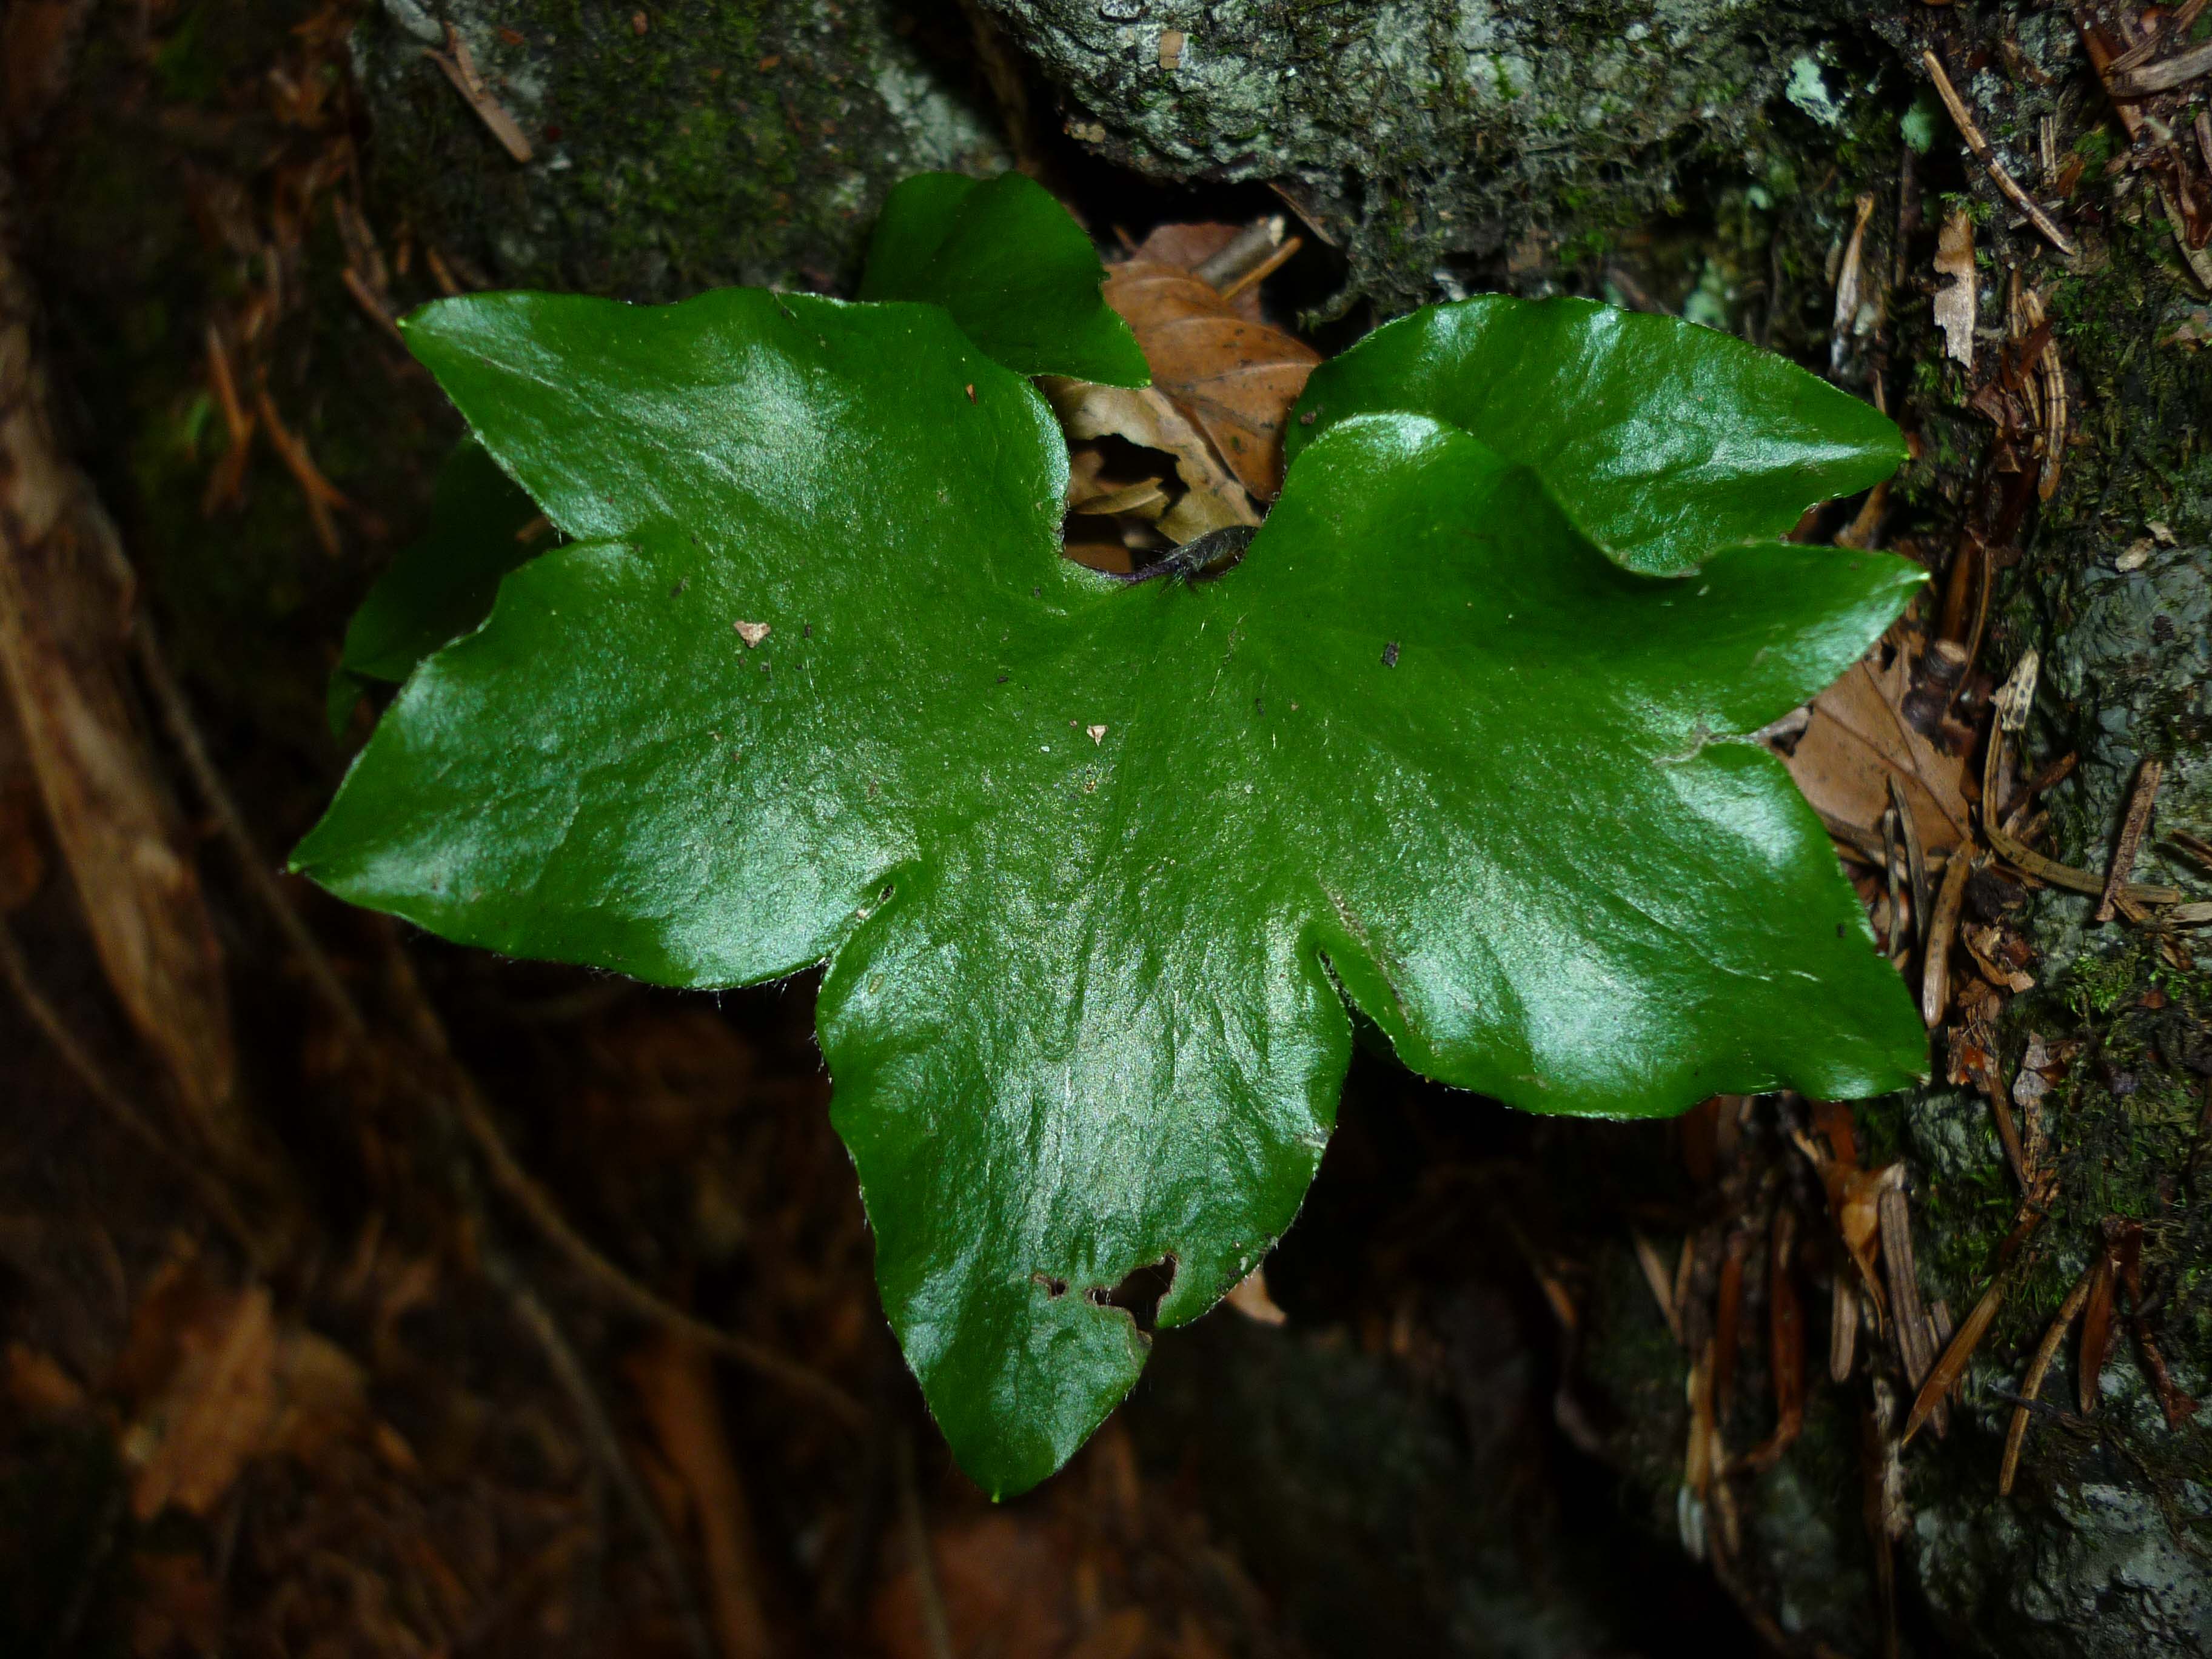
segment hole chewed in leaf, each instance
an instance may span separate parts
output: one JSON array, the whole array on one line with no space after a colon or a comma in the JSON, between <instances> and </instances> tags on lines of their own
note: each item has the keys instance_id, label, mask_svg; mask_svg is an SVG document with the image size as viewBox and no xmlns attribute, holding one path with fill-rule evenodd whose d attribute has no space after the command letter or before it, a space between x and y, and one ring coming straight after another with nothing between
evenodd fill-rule
<instances>
[{"instance_id":1,"label":"hole chewed in leaf","mask_svg":"<svg viewBox=\"0 0 2212 1659\"><path fill-rule=\"evenodd\" d=\"M1066 1294L1068 1288L1066 1280L1040 1272L1031 1274L1031 1281L1045 1289L1049 1298L1056 1299Z\"/></svg>"},{"instance_id":2,"label":"hole chewed in leaf","mask_svg":"<svg viewBox=\"0 0 2212 1659\"><path fill-rule=\"evenodd\" d=\"M1173 1285L1179 1261L1171 1251L1155 1262L1133 1268L1114 1287L1095 1286L1085 1292L1086 1299L1095 1306L1119 1308L1130 1314L1139 1331L1148 1334L1156 1328L1158 1308Z\"/></svg>"}]
</instances>

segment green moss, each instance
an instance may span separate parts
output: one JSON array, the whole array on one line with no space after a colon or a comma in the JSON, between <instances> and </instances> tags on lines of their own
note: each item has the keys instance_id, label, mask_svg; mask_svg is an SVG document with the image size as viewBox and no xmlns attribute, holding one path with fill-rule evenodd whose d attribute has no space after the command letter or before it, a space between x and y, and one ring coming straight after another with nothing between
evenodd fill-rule
<instances>
[{"instance_id":1,"label":"green moss","mask_svg":"<svg viewBox=\"0 0 2212 1659\"><path fill-rule=\"evenodd\" d=\"M410 38L380 15L362 23L363 64L381 135L374 171L380 194L498 281L664 300L726 282L836 289L849 283L877 202L899 177L933 167L988 172L1005 164L992 115L955 91L925 55L925 36L963 68L973 61L963 24L953 10L811 0L671 0L638 34L628 11L567 0L464 0L453 17L539 155L520 168L498 149Z\"/></svg>"}]
</instances>

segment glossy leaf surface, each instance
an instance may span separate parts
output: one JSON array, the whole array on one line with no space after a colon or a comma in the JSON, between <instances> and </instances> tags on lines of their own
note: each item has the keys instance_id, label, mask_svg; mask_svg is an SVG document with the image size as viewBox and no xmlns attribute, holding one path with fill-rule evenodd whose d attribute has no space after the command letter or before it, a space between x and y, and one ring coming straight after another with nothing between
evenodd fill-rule
<instances>
[{"instance_id":1,"label":"glossy leaf surface","mask_svg":"<svg viewBox=\"0 0 2212 1659\"><path fill-rule=\"evenodd\" d=\"M1775 355L1696 324L1568 297L1537 301L1486 295L1418 312L1382 326L1313 373L1287 431L1289 456L1340 419L1389 410L1419 412L1459 426L1510 459L1534 467L1579 528L1628 568L1656 574L1694 568L1712 547L1781 537L1814 504L1869 487L1900 465L1905 454L1898 428L1878 411Z\"/></svg>"},{"instance_id":2,"label":"glossy leaf surface","mask_svg":"<svg viewBox=\"0 0 2212 1659\"><path fill-rule=\"evenodd\" d=\"M921 301L943 305L982 350L1020 374L1051 374L1124 387L1148 385L1146 361L1127 325L1100 298L1106 271L1089 239L1052 195L1028 177L1011 172L986 181L938 172L908 178L890 191L873 233L859 297L864 301Z\"/></svg>"},{"instance_id":3,"label":"glossy leaf surface","mask_svg":"<svg viewBox=\"0 0 2212 1659\"><path fill-rule=\"evenodd\" d=\"M471 436L458 445L440 471L428 534L400 552L371 589L349 624L331 691L332 729L342 732L366 683L403 681L423 657L479 625L490 611L501 579L547 545L526 532L539 515L537 507Z\"/></svg>"},{"instance_id":4,"label":"glossy leaf surface","mask_svg":"<svg viewBox=\"0 0 2212 1659\"><path fill-rule=\"evenodd\" d=\"M1059 1467L1136 1379L1149 1340L1106 1295L1134 1269L1174 1259L1159 1325L1194 1318L1247 1272L1292 1220L1332 1127L1356 1003L1420 1072L1535 1110L1631 1115L1674 1112L1712 1092L1788 1085L1832 1098L1898 1087L1923 1067L1923 1031L1810 811L1750 732L1829 682L1874 640L1922 578L1901 559L1771 544L1717 552L1695 579L1663 581L1625 572L1573 529L1537 480L1456 429L1415 415L1348 421L1309 447L1243 562L1212 580L1121 586L1057 556L1066 452L1042 399L928 305L860 306L732 289L657 310L526 294L441 302L411 319L409 337L491 450L577 542L507 577L489 623L422 665L294 862L336 893L505 953L589 963L680 987L753 983L826 961L819 1030L872 1224L884 1306L957 1456L988 1492L1018 1492Z\"/></svg>"}]
</instances>

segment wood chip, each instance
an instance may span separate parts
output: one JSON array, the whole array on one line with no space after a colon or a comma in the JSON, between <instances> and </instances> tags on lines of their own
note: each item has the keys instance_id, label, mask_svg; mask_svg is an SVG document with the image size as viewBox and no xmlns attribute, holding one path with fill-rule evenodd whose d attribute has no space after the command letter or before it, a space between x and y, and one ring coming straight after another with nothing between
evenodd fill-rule
<instances>
[{"instance_id":1,"label":"wood chip","mask_svg":"<svg viewBox=\"0 0 2212 1659\"><path fill-rule=\"evenodd\" d=\"M2176 88L2212 72L2212 41L2188 48L2170 57L2130 65L2126 60L2135 57L2136 48L2113 60L2108 84L2114 96L2133 100ZM2143 45L2150 45L2156 37L2148 37Z\"/></svg>"},{"instance_id":2,"label":"wood chip","mask_svg":"<svg viewBox=\"0 0 2212 1659\"><path fill-rule=\"evenodd\" d=\"M1972 222L1963 208L1948 214L1941 228L1934 264L1938 276L1947 280L1935 292L1934 319L1945 340L1945 354L1971 373L1973 368L1978 301Z\"/></svg>"},{"instance_id":3,"label":"wood chip","mask_svg":"<svg viewBox=\"0 0 2212 1659\"><path fill-rule=\"evenodd\" d=\"M1863 192L1856 198L1855 226L1844 251L1836 284L1832 324L1832 368L1840 368L1847 342L1853 336L1863 301L1862 265L1865 233L1877 201L1873 192Z\"/></svg>"}]
</instances>

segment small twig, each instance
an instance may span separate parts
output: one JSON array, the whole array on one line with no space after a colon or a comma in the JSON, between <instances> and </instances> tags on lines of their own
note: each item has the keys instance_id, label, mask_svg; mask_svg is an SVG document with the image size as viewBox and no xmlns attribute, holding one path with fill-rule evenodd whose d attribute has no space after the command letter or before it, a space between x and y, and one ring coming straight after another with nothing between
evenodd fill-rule
<instances>
[{"instance_id":1,"label":"small twig","mask_svg":"<svg viewBox=\"0 0 2212 1659\"><path fill-rule=\"evenodd\" d=\"M341 281L360 309L367 315L395 343L406 350L406 342L396 322L356 269L349 264L341 272Z\"/></svg>"},{"instance_id":2,"label":"small twig","mask_svg":"<svg viewBox=\"0 0 2212 1659\"><path fill-rule=\"evenodd\" d=\"M1949 1000L1949 959L1973 858L1966 848L1954 849L1937 896L1929 927L1923 963L1921 1008L1925 1026L1932 1031L1941 1026Z\"/></svg>"},{"instance_id":3,"label":"small twig","mask_svg":"<svg viewBox=\"0 0 2212 1659\"><path fill-rule=\"evenodd\" d=\"M915 1465L915 1452L911 1434L902 1430L896 1443L896 1471L902 1528L914 1569L923 1636L932 1659L955 1659L956 1651L921 1504Z\"/></svg>"},{"instance_id":4,"label":"small twig","mask_svg":"<svg viewBox=\"0 0 2212 1659\"><path fill-rule=\"evenodd\" d=\"M2033 1190L2039 1171L2033 1168L2013 1117L2001 1076L1995 1074L1996 1059L1991 1060L1992 1072L1985 1077L1986 1090L2002 1148L2024 1193Z\"/></svg>"},{"instance_id":5,"label":"small twig","mask_svg":"<svg viewBox=\"0 0 2212 1659\"><path fill-rule=\"evenodd\" d=\"M206 327L205 340L210 383L224 422L228 445L210 471L200 503L203 517L212 516L218 508L236 498L249 460L254 419L240 403L227 349L218 328L211 320Z\"/></svg>"},{"instance_id":6,"label":"small twig","mask_svg":"<svg viewBox=\"0 0 2212 1659\"><path fill-rule=\"evenodd\" d=\"M1287 239L1265 259L1218 289L1224 301L1232 301L1245 290L1262 281L1285 264L1301 250L1304 245L1301 238L1293 236Z\"/></svg>"},{"instance_id":7,"label":"small twig","mask_svg":"<svg viewBox=\"0 0 2212 1659\"><path fill-rule=\"evenodd\" d=\"M2066 1333L2087 1297L2094 1276L2094 1268L2084 1272L2069 1294L2045 1335L2022 1382L2021 1403L2016 1406L2010 1423L1999 1475L1999 1496L2010 1496L2030 1417L2029 1403L2037 1401L2042 1382Z\"/></svg>"},{"instance_id":8,"label":"small twig","mask_svg":"<svg viewBox=\"0 0 2212 1659\"><path fill-rule=\"evenodd\" d=\"M2071 257L2076 250L2046 213L2005 170L1965 106L1934 50L1923 50L1923 60L1946 107L1970 150L1980 161L1998 188L2061 252Z\"/></svg>"},{"instance_id":9,"label":"small twig","mask_svg":"<svg viewBox=\"0 0 2212 1659\"><path fill-rule=\"evenodd\" d=\"M2099 924L2110 921L2130 877L2163 776L2163 762L2147 758L2142 763L2094 918Z\"/></svg>"},{"instance_id":10,"label":"small twig","mask_svg":"<svg viewBox=\"0 0 2212 1659\"><path fill-rule=\"evenodd\" d=\"M285 894L219 770L213 764L192 710L166 658L151 621L141 616L133 632L140 665L165 728L247 882L294 951L322 1000L356 1044L367 1040L368 1024L329 958Z\"/></svg>"},{"instance_id":11,"label":"small twig","mask_svg":"<svg viewBox=\"0 0 2212 1659\"><path fill-rule=\"evenodd\" d=\"M1917 937L1924 948L1929 932L1929 884L1924 850L1910 805L1898 776L1893 772L1887 777L1888 787L1905 854L1914 924Z\"/></svg>"},{"instance_id":12,"label":"small twig","mask_svg":"<svg viewBox=\"0 0 2212 1659\"><path fill-rule=\"evenodd\" d=\"M1839 1383L1849 1382L1855 1361L1859 1313L1856 1282L1845 1273L1840 1270L1834 1275L1832 1311L1829 1370L1832 1380Z\"/></svg>"},{"instance_id":13,"label":"small twig","mask_svg":"<svg viewBox=\"0 0 2212 1659\"><path fill-rule=\"evenodd\" d=\"M441 292L446 297L457 297L465 291L435 246L424 244L425 262Z\"/></svg>"},{"instance_id":14,"label":"small twig","mask_svg":"<svg viewBox=\"0 0 2212 1659\"><path fill-rule=\"evenodd\" d=\"M1928 1332L1931 1353L1942 1354L1947 1348L1954 1333L1947 1300L1939 1297L1928 1312ZM1939 1437L1946 1433L1948 1425L1948 1406L1942 1399L1939 1398L1931 1414L1933 1423Z\"/></svg>"},{"instance_id":15,"label":"small twig","mask_svg":"<svg viewBox=\"0 0 2212 1659\"><path fill-rule=\"evenodd\" d=\"M1927 1377L1934 1362L1927 1335L1924 1308L1921 1300L1911 1234L1908 1203L1904 1191L1893 1188L1882 1192L1878 1201L1879 1224L1893 1313L1893 1334L1910 1382L1917 1388Z\"/></svg>"},{"instance_id":16,"label":"small twig","mask_svg":"<svg viewBox=\"0 0 2212 1659\"><path fill-rule=\"evenodd\" d=\"M762 1344L714 1326L664 1300L606 1258L569 1224L549 1194L524 1170L505 1142L475 1081L454 1060L442 1025L397 940L387 936L391 978L420 1045L443 1073L443 1087L434 1091L450 1106L482 1156L495 1183L561 1255L615 1302L649 1322L675 1330L718 1355L731 1358L817 1401L848 1427L864 1427L867 1414L854 1398L823 1375Z\"/></svg>"},{"instance_id":17,"label":"small twig","mask_svg":"<svg viewBox=\"0 0 2212 1659\"><path fill-rule=\"evenodd\" d=\"M1900 1436L1900 1444L1908 1443L1957 1384L2006 1297L2010 1284L2005 1269L2043 1222L2051 1189L2047 1182L2035 1189L2022 1204L2011 1232L2000 1245L1990 1283L1966 1318L1949 1340L1914 1400Z\"/></svg>"},{"instance_id":18,"label":"small twig","mask_svg":"<svg viewBox=\"0 0 2212 1659\"><path fill-rule=\"evenodd\" d=\"M2212 250L2192 246L2187 232L2187 217L2179 197L2168 179L2161 175L2156 181L2161 204L2178 249L2189 269L2202 287L2212 291Z\"/></svg>"},{"instance_id":19,"label":"small twig","mask_svg":"<svg viewBox=\"0 0 2212 1659\"><path fill-rule=\"evenodd\" d=\"M2006 682L2008 691L2024 682L2025 691L2015 695L2011 714L2001 707L1999 719L1991 726L1985 755L1981 809L1983 833L1996 853L2021 871L2048 884L2101 897L2108 885L2105 878L2051 860L2033 851L2007 831L1996 793L2004 732L2024 727L2035 677L2034 653L2030 653ZM2124 882L2117 896L2137 905L2173 905L2185 896L2177 888Z\"/></svg>"},{"instance_id":20,"label":"small twig","mask_svg":"<svg viewBox=\"0 0 2212 1659\"><path fill-rule=\"evenodd\" d=\"M2034 800L2070 775L2078 763L2078 753L2070 750L2057 760L2049 764L2022 786L2020 799L2004 817L2003 823L2008 833L2018 837L2022 836L2021 827L2029 821Z\"/></svg>"},{"instance_id":21,"label":"small twig","mask_svg":"<svg viewBox=\"0 0 2212 1659\"><path fill-rule=\"evenodd\" d=\"M2046 335L2038 358L2038 372L2041 392L2043 455L2039 472L2038 498L2048 501L2055 493L2061 477L2063 451L2069 436L2070 416L2063 368L2055 333ZM2040 295L2031 288L2021 295L2024 318L2029 334L2044 326L2048 316Z\"/></svg>"},{"instance_id":22,"label":"small twig","mask_svg":"<svg viewBox=\"0 0 2212 1659\"><path fill-rule=\"evenodd\" d=\"M210 1213L251 1260L266 1266L269 1248L246 1224L226 1188L196 1161L185 1156L105 1073L33 980L11 930L0 919L0 972L24 1010L92 1099L112 1121L184 1177Z\"/></svg>"},{"instance_id":23,"label":"small twig","mask_svg":"<svg viewBox=\"0 0 2212 1659\"><path fill-rule=\"evenodd\" d=\"M1284 243L1285 225L1281 215L1273 215L1256 221L1238 233L1218 252L1193 269L1192 275L1219 290L1267 261Z\"/></svg>"},{"instance_id":24,"label":"small twig","mask_svg":"<svg viewBox=\"0 0 2212 1659\"><path fill-rule=\"evenodd\" d=\"M486 1274L505 1293L514 1313L543 1352L549 1368L574 1410L587 1447L643 1536L669 1588L689 1650L696 1659L716 1659L716 1650L696 1595L677 1546L623 1449L589 1375L551 1314L533 1289L488 1239L481 1242L481 1256Z\"/></svg>"},{"instance_id":25,"label":"small twig","mask_svg":"<svg viewBox=\"0 0 2212 1659\"><path fill-rule=\"evenodd\" d=\"M1684 1340L1680 1314L1674 1303L1671 1285L1671 1277L1654 1243L1639 1230L1632 1228L1631 1234L1633 1249L1640 1268L1669 1330L1679 1345Z\"/></svg>"},{"instance_id":26,"label":"small twig","mask_svg":"<svg viewBox=\"0 0 2212 1659\"><path fill-rule=\"evenodd\" d=\"M1909 945L1900 949L1899 939L1903 900L1901 867L1898 842L1898 816L1893 807L1882 813L1883 864L1887 914L1886 947L1901 969L1909 956ZM1920 919L1916 908L1914 921L1917 925ZM1895 787L1893 775L1890 782Z\"/></svg>"},{"instance_id":27,"label":"small twig","mask_svg":"<svg viewBox=\"0 0 2212 1659\"><path fill-rule=\"evenodd\" d=\"M450 22L445 25L445 52L425 46L422 52L440 68L468 103L493 137L517 163L527 163L532 160L533 149L518 124L489 90L479 76L466 43Z\"/></svg>"},{"instance_id":28,"label":"small twig","mask_svg":"<svg viewBox=\"0 0 2212 1659\"><path fill-rule=\"evenodd\" d=\"M295 481L307 504L318 539L328 554L337 557L340 550L331 508L350 509L350 501L320 473L304 442L283 426L264 382L256 388L257 410L271 446Z\"/></svg>"}]
</instances>

